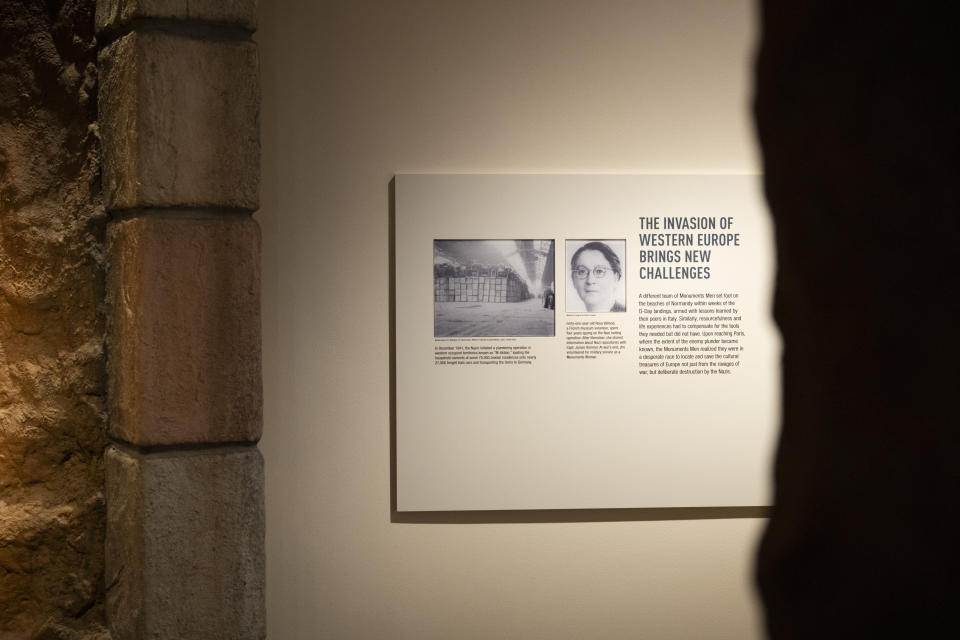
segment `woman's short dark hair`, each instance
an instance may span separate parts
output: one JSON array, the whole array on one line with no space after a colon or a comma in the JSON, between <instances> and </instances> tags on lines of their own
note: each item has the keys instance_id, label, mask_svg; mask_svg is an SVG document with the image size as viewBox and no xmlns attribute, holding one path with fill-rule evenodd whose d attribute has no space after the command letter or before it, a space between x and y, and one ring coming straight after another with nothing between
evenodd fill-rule
<instances>
[{"instance_id":1,"label":"woman's short dark hair","mask_svg":"<svg viewBox=\"0 0 960 640\"><path fill-rule=\"evenodd\" d=\"M571 271L575 270L576 260L583 251L594 250L603 254L605 258L619 278L623 277L620 259L614 251L607 244L597 241L592 241L585 244L575 251L571 259Z\"/></svg>"}]
</instances>

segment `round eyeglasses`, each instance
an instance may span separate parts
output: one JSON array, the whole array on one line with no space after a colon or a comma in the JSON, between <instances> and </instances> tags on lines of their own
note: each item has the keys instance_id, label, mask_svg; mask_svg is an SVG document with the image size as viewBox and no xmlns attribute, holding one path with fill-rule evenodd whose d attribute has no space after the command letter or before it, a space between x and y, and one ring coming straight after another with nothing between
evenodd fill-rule
<instances>
[{"instance_id":1,"label":"round eyeglasses","mask_svg":"<svg viewBox=\"0 0 960 640\"><path fill-rule=\"evenodd\" d=\"M582 266L578 266L573 272L574 276L579 279L585 279L591 272L595 278L602 279L610 272L614 271L611 267L595 266L592 270Z\"/></svg>"}]
</instances>

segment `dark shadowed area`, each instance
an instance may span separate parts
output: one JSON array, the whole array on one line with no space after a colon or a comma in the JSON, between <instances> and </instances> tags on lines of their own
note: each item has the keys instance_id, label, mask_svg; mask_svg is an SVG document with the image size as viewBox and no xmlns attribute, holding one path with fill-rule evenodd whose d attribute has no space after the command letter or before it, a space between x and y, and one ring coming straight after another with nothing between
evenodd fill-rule
<instances>
[{"instance_id":1,"label":"dark shadowed area","mask_svg":"<svg viewBox=\"0 0 960 640\"><path fill-rule=\"evenodd\" d=\"M956 4L876 6L823 2L784 3L762 2L762 43L757 66L756 120L763 151L766 193L775 219L779 261L775 313L785 341L783 430L776 461L775 509L759 553L758 576L772 638L938 637L956 625L960 472L956 411L957 217L960 206L960 110L956 89L960 12Z\"/></svg>"}]
</instances>

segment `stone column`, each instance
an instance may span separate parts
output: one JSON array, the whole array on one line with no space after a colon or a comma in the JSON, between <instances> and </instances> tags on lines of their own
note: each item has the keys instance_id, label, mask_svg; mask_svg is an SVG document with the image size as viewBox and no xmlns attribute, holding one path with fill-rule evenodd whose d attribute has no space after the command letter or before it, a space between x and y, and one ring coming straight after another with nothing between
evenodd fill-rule
<instances>
[{"instance_id":1,"label":"stone column","mask_svg":"<svg viewBox=\"0 0 960 640\"><path fill-rule=\"evenodd\" d=\"M103 146L103 195L108 213L107 286L109 447L106 456L106 603L108 623L114 640L157 638L241 640L264 637L263 464L256 445L262 430L259 289L259 227L250 215L258 206L259 164L259 93L254 0L100 0L96 11L100 46L100 127Z\"/></svg>"}]
</instances>

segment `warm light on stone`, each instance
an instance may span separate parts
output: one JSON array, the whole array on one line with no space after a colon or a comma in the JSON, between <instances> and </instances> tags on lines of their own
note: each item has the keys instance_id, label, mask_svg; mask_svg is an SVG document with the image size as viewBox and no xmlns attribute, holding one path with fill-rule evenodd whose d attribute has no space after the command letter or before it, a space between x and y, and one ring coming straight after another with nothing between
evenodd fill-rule
<instances>
[{"instance_id":1,"label":"warm light on stone","mask_svg":"<svg viewBox=\"0 0 960 640\"><path fill-rule=\"evenodd\" d=\"M0 42L4 51L0 75L0 639L54 638L93 639L103 637L103 571L104 515L102 451L105 444L105 385L103 335L103 241L105 218L99 188L99 143L95 128L97 71L93 35L93 0L68 2L52 15L35 3L0 3Z\"/></svg>"}]
</instances>

